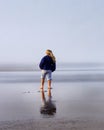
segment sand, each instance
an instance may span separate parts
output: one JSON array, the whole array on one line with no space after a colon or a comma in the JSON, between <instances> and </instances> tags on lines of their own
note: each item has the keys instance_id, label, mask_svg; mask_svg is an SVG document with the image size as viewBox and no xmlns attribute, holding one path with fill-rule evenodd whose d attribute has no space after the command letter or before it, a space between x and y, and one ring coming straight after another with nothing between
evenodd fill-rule
<instances>
[{"instance_id":1,"label":"sand","mask_svg":"<svg viewBox=\"0 0 104 130\"><path fill-rule=\"evenodd\" d=\"M65 119L54 119L56 120L50 119L42 119L40 120L29 120L19 121L5 122L1 122L0 125L0 130L104 130L104 122L102 121L93 120L75 119L71 120Z\"/></svg>"},{"instance_id":2,"label":"sand","mask_svg":"<svg viewBox=\"0 0 104 130\"><path fill-rule=\"evenodd\" d=\"M51 96L52 94L52 102L55 103L56 107L56 113L54 113L54 116L42 116L40 112L41 105L43 105L42 93L40 92L39 91L39 82L17 82L17 78L13 74L14 80L12 77L11 79L15 81L9 82L1 82L0 85L0 130L104 130L104 82L90 82L92 81L87 82L83 81L84 82L62 82L64 81L58 82L53 82L52 85ZM45 87L45 98L48 99L48 94L46 84ZM31 77L26 77L27 80ZM11 77L8 75L9 79ZM19 78L21 79L20 75Z\"/></svg>"}]
</instances>

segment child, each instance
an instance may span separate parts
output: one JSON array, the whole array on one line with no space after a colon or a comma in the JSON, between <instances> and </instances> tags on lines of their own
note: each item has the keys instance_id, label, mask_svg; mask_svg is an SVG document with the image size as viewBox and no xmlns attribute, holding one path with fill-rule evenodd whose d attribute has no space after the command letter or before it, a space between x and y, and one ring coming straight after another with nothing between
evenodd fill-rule
<instances>
[{"instance_id":1,"label":"child","mask_svg":"<svg viewBox=\"0 0 104 130\"><path fill-rule=\"evenodd\" d=\"M46 78L47 76L48 86L49 90L51 87L52 73L53 72L56 70L56 59L51 50L47 49L49 50L46 50L46 54L41 60L39 66L41 70L42 74L41 72L41 87L39 88L44 89L45 76Z\"/></svg>"}]
</instances>

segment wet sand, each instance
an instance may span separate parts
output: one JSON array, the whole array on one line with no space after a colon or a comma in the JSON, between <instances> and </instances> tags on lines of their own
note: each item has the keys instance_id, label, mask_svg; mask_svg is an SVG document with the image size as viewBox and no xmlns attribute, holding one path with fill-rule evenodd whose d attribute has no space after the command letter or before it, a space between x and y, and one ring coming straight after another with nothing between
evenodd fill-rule
<instances>
[{"instance_id":1,"label":"wet sand","mask_svg":"<svg viewBox=\"0 0 104 130\"><path fill-rule=\"evenodd\" d=\"M45 90L43 93L39 91L39 82L33 82L29 83L23 82L16 82L0 83L0 130L54 130L103 130L104 128L104 82L98 81L100 82L55 82L53 81L51 92L51 97L47 90L47 86L45 83ZM46 101L50 102L49 101L54 104L54 110L53 112L53 107L50 108L52 108L51 115L48 110L48 109L45 105ZM43 111L43 107L44 109L43 113L42 111L41 113L41 107Z\"/></svg>"},{"instance_id":2,"label":"wet sand","mask_svg":"<svg viewBox=\"0 0 104 130\"><path fill-rule=\"evenodd\" d=\"M42 104L42 100L41 91L40 93L38 87L35 87L34 84L29 84L24 86L24 84L13 84L9 84L5 86L6 90L8 85L9 89L8 94L6 92L5 95L6 100L0 100L0 106L2 105L1 109L3 106L6 107L0 110L0 130L54 130L52 129L61 130L99 130L97 129L102 130L104 129L104 103L103 105L104 98L103 94L104 90L103 87L103 83L69 83L65 84L65 83L58 84L55 83L52 90L51 89L52 99L53 101L56 105L56 113L53 115L41 115L40 112L40 108ZM46 98L48 98L47 92L45 91L44 93ZM0 95L3 97L4 95ZM47 90L46 87L45 90ZM21 89L19 88L22 87Z\"/></svg>"},{"instance_id":3,"label":"wet sand","mask_svg":"<svg viewBox=\"0 0 104 130\"><path fill-rule=\"evenodd\" d=\"M28 120L8 122L1 122L0 125L0 130L103 130L104 128L104 122L102 121L95 120L79 119L71 119L73 120L65 119L57 119L53 120L47 119L49 120L43 119L45 120L39 119L41 120Z\"/></svg>"}]
</instances>

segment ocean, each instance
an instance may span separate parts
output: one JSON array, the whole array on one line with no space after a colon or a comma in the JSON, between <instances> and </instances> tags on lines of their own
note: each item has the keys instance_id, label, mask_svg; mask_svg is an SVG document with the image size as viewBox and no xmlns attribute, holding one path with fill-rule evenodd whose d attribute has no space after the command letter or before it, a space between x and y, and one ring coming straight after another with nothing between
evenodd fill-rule
<instances>
[{"instance_id":1,"label":"ocean","mask_svg":"<svg viewBox=\"0 0 104 130\"><path fill-rule=\"evenodd\" d=\"M57 68L55 72L53 74L53 81L58 82L73 82L94 81L104 81L104 64L96 63L60 63L62 64L57 64ZM0 83L6 83L10 82L13 83L24 82L28 83L35 82L40 82L40 78L41 72L37 65L5 65L0 67L1 72L0 70Z\"/></svg>"}]
</instances>

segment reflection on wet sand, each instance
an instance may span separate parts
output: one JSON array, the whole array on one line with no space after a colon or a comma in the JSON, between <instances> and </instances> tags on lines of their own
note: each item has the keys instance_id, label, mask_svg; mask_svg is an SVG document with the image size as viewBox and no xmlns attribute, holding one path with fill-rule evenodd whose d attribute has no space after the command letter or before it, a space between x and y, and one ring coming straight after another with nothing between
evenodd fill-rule
<instances>
[{"instance_id":1,"label":"reflection on wet sand","mask_svg":"<svg viewBox=\"0 0 104 130\"><path fill-rule=\"evenodd\" d=\"M47 116L54 116L56 112L56 106L54 102L53 103L52 98L51 89L48 89L47 95L48 93L48 97L47 100L43 89L41 92L41 94L42 106L40 108L40 112L44 117Z\"/></svg>"}]
</instances>

